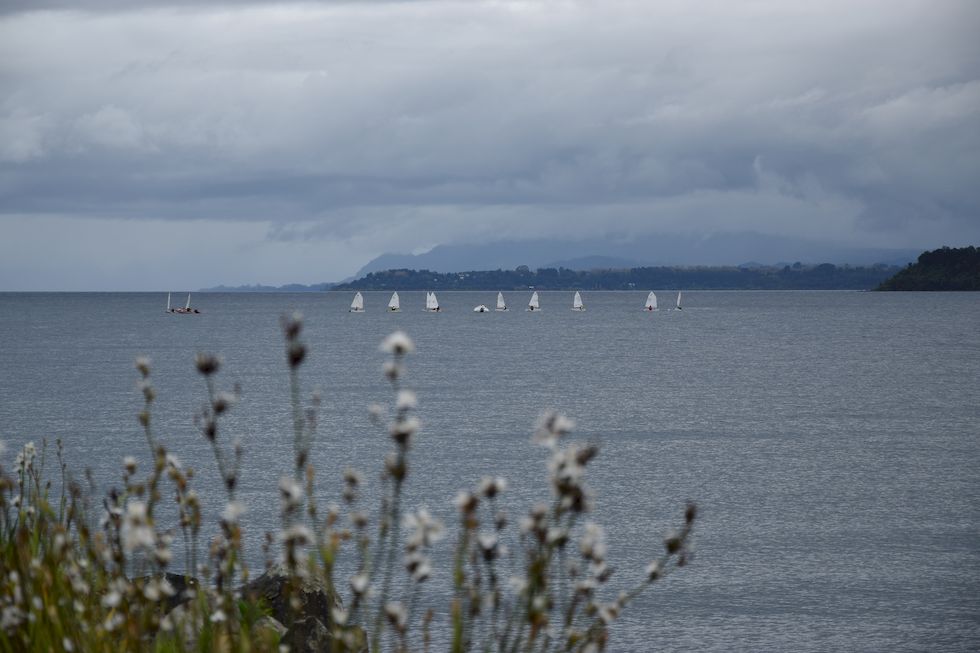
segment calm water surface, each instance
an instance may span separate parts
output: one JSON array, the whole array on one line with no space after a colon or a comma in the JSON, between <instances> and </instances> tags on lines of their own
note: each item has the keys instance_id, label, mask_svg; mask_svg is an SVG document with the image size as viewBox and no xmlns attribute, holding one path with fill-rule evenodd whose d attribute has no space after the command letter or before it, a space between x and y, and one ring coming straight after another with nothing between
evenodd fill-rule
<instances>
[{"instance_id":1,"label":"calm water surface","mask_svg":"<svg viewBox=\"0 0 980 653\"><path fill-rule=\"evenodd\" d=\"M577 435L603 448L588 475L596 494L596 517L607 529L615 588L628 587L660 549L660 535L680 519L685 499L701 505L694 564L636 600L613 630L613 651L679 650L980 650L980 294L793 292L685 292L685 311L642 312L645 293L584 293L587 313L570 312L571 293L542 293L542 313L525 313L526 293L508 293L511 313L473 314L476 303L493 304L495 293L440 293L443 314L424 314L424 293L405 292L399 315L383 312L389 293L365 293L366 314L348 314L349 294L195 294L201 316L166 315L164 294L0 294L0 437L13 447L29 439L64 439L73 473L90 466L101 484L118 483L122 455L149 459L135 416L142 402L135 388L134 356L149 355L159 396L154 416L158 435L186 463L195 466L211 518L223 507L210 451L192 423L205 391L192 365L196 351L222 354L221 385L242 384L243 399L223 425L223 438L240 437L246 450L241 497L248 503L249 559L259 566L261 533L278 525L277 481L291 466L288 396L278 317L284 311L302 310L311 356L303 368L304 386L321 388L325 401L315 456L323 501L335 500L340 470L355 465L373 482L388 443L368 417L369 403L391 404L377 343L396 327L416 339L407 382L418 392L423 429L414 448L408 504L425 505L451 523L453 495L490 472L509 478L508 502L515 514L547 495L544 451L528 442L533 422L543 408L556 408L577 419ZM658 292L663 306L674 296Z\"/></svg>"}]
</instances>

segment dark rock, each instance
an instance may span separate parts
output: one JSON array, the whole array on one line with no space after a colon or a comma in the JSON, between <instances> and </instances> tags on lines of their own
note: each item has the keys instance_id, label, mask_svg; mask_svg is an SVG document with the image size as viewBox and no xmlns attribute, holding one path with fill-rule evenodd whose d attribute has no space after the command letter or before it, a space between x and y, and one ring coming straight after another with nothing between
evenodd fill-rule
<instances>
[{"instance_id":1,"label":"dark rock","mask_svg":"<svg viewBox=\"0 0 980 653\"><path fill-rule=\"evenodd\" d=\"M290 577L287 568L283 565L276 565L262 575L246 584L241 589L242 596L250 601L262 600L274 618L289 628L293 622L309 617L315 617L324 627L325 631L329 632L332 608L342 608L342 604L337 596L331 593L322 579L314 577ZM289 591L293 591L298 603L295 608L290 605Z\"/></svg>"},{"instance_id":2,"label":"dark rock","mask_svg":"<svg viewBox=\"0 0 980 653\"><path fill-rule=\"evenodd\" d=\"M289 646L289 651L297 653L328 653L331 649L331 639L328 629L317 617L307 616L295 619L282 637L280 642Z\"/></svg>"}]
</instances>

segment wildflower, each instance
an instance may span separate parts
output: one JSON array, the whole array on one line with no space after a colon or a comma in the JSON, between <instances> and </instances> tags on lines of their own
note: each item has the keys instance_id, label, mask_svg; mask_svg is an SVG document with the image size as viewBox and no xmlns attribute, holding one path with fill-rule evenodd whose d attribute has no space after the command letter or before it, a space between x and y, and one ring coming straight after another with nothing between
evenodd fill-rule
<instances>
[{"instance_id":1,"label":"wildflower","mask_svg":"<svg viewBox=\"0 0 980 653\"><path fill-rule=\"evenodd\" d=\"M279 487L281 494L283 512L289 512L299 507L303 497L303 491L301 487L292 477L285 476L280 479Z\"/></svg>"},{"instance_id":2,"label":"wildflower","mask_svg":"<svg viewBox=\"0 0 980 653\"><path fill-rule=\"evenodd\" d=\"M209 619L212 623L219 623L223 622L227 620L227 616L223 610L219 609L212 613Z\"/></svg>"},{"instance_id":3,"label":"wildflower","mask_svg":"<svg viewBox=\"0 0 980 653\"><path fill-rule=\"evenodd\" d=\"M511 576L508 580L509 585L515 594L522 595L526 590L528 585L527 581L524 577L516 576Z\"/></svg>"},{"instance_id":4,"label":"wildflower","mask_svg":"<svg viewBox=\"0 0 980 653\"><path fill-rule=\"evenodd\" d=\"M344 626L346 624L348 616L348 612L341 608L333 607L330 613L334 623L340 626Z\"/></svg>"},{"instance_id":5,"label":"wildflower","mask_svg":"<svg viewBox=\"0 0 980 653\"><path fill-rule=\"evenodd\" d=\"M216 394L212 403L212 408L215 413L219 415L223 413L236 403L237 397L235 394L223 391Z\"/></svg>"},{"instance_id":6,"label":"wildflower","mask_svg":"<svg viewBox=\"0 0 980 653\"><path fill-rule=\"evenodd\" d=\"M415 513L406 514L403 519L403 526L414 531L409 537L408 544L412 549L420 546L429 546L442 539L444 532L444 525L440 520L433 518L427 509L423 507Z\"/></svg>"},{"instance_id":7,"label":"wildflower","mask_svg":"<svg viewBox=\"0 0 980 653\"><path fill-rule=\"evenodd\" d=\"M539 444L550 447L554 446L559 438L567 434L573 430L575 425L572 420L555 411L549 411L541 415L537 423L532 441Z\"/></svg>"},{"instance_id":8,"label":"wildflower","mask_svg":"<svg viewBox=\"0 0 980 653\"><path fill-rule=\"evenodd\" d=\"M397 380L402 375L402 367L393 361L386 361L383 366L383 375L391 381Z\"/></svg>"},{"instance_id":9,"label":"wildflower","mask_svg":"<svg viewBox=\"0 0 980 653\"><path fill-rule=\"evenodd\" d=\"M413 581L417 583L421 583L427 580L431 576L432 570L431 564L428 558L420 555L417 563L412 564L409 570Z\"/></svg>"},{"instance_id":10,"label":"wildflower","mask_svg":"<svg viewBox=\"0 0 980 653\"><path fill-rule=\"evenodd\" d=\"M369 587L369 578L367 574L361 573L350 578L349 583L351 588L355 595L362 596L366 593Z\"/></svg>"},{"instance_id":11,"label":"wildflower","mask_svg":"<svg viewBox=\"0 0 980 653\"><path fill-rule=\"evenodd\" d=\"M420 429L420 421L415 417L408 417L410 418L398 420L391 425L390 429L390 433L393 439L399 444L404 444Z\"/></svg>"},{"instance_id":12,"label":"wildflower","mask_svg":"<svg viewBox=\"0 0 980 653\"><path fill-rule=\"evenodd\" d=\"M221 363L220 358L212 354L202 353L197 353L195 360L195 365L199 373L205 376L211 376L219 370Z\"/></svg>"},{"instance_id":13,"label":"wildflower","mask_svg":"<svg viewBox=\"0 0 980 653\"><path fill-rule=\"evenodd\" d=\"M649 564L646 568L646 575L649 582L653 582L657 580L661 577L662 573L662 567L659 561L655 560Z\"/></svg>"},{"instance_id":14,"label":"wildflower","mask_svg":"<svg viewBox=\"0 0 980 653\"><path fill-rule=\"evenodd\" d=\"M140 356L135 359L135 367L140 373L144 378L148 377L150 373L150 365L151 361L149 357L144 356Z\"/></svg>"},{"instance_id":15,"label":"wildflower","mask_svg":"<svg viewBox=\"0 0 980 653\"><path fill-rule=\"evenodd\" d=\"M499 493L503 492L507 488L507 483L505 479L500 477L495 478L489 477L484 477L481 481L479 488L479 493L488 498L493 498Z\"/></svg>"},{"instance_id":16,"label":"wildflower","mask_svg":"<svg viewBox=\"0 0 980 653\"><path fill-rule=\"evenodd\" d=\"M379 349L384 352L398 356L414 352L415 347L413 342L403 331L396 331L383 340Z\"/></svg>"},{"instance_id":17,"label":"wildflower","mask_svg":"<svg viewBox=\"0 0 980 653\"><path fill-rule=\"evenodd\" d=\"M351 468L345 468L343 475L345 483L352 486L356 486L363 483L363 477L361 473L355 469Z\"/></svg>"},{"instance_id":18,"label":"wildflower","mask_svg":"<svg viewBox=\"0 0 980 653\"><path fill-rule=\"evenodd\" d=\"M399 410L408 410L416 408L417 402L416 394L411 390L403 389L398 392L396 399L396 408Z\"/></svg>"},{"instance_id":19,"label":"wildflower","mask_svg":"<svg viewBox=\"0 0 980 653\"><path fill-rule=\"evenodd\" d=\"M477 543L482 551L485 560L490 561L498 557L498 541L496 533L488 533L486 534L480 534L477 538Z\"/></svg>"},{"instance_id":20,"label":"wildflower","mask_svg":"<svg viewBox=\"0 0 980 653\"><path fill-rule=\"evenodd\" d=\"M298 312L294 312L289 316L284 315L279 319L285 336L289 340L295 340L299 335L302 329L303 323L303 318L302 314Z\"/></svg>"},{"instance_id":21,"label":"wildflower","mask_svg":"<svg viewBox=\"0 0 980 653\"><path fill-rule=\"evenodd\" d=\"M568 540L568 532L565 528L559 527L550 527L547 532L546 537L546 542L551 545L559 547L563 547Z\"/></svg>"},{"instance_id":22,"label":"wildflower","mask_svg":"<svg viewBox=\"0 0 980 653\"><path fill-rule=\"evenodd\" d=\"M146 599L154 602L160 599L161 593L157 584L154 580L149 580L143 588L143 594Z\"/></svg>"},{"instance_id":23,"label":"wildflower","mask_svg":"<svg viewBox=\"0 0 980 653\"><path fill-rule=\"evenodd\" d=\"M146 504L140 501L132 501L127 506L122 532L123 543L124 549L128 552L141 548L151 548L155 543L154 533L148 522Z\"/></svg>"},{"instance_id":24,"label":"wildflower","mask_svg":"<svg viewBox=\"0 0 980 653\"><path fill-rule=\"evenodd\" d=\"M385 605L385 613L390 623L399 630L404 629L407 621L407 612L404 607L400 602L390 602Z\"/></svg>"},{"instance_id":25,"label":"wildflower","mask_svg":"<svg viewBox=\"0 0 980 653\"><path fill-rule=\"evenodd\" d=\"M290 527L282 533L282 538L284 542L302 546L311 544L314 540L313 532L306 526L301 524L297 524Z\"/></svg>"},{"instance_id":26,"label":"wildflower","mask_svg":"<svg viewBox=\"0 0 980 653\"><path fill-rule=\"evenodd\" d=\"M130 475L136 474L137 466L137 462L135 458L131 456L126 456L123 460L123 465L126 471Z\"/></svg>"},{"instance_id":27,"label":"wildflower","mask_svg":"<svg viewBox=\"0 0 980 653\"><path fill-rule=\"evenodd\" d=\"M146 402L150 403L154 401L156 397L156 393L151 383L145 379L138 382L137 387L143 395Z\"/></svg>"},{"instance_id":28,"label":"wildflower","mask_svg":"<svg viewBox=\"0 0 980 653\"><path fill-rule=\"evenodd\" d=\"M236 524L239 522L239 518L246 512L246 506L242 502L236 501L231 501L226 506L222 514L222 520L229 524Z\"/></svg>"},{"instance_id":29,"label":"wildflower","mask_svg":"<svg viewBox=\"0 0 980 653\"><path fill-rule=\"evenodd\" d=\"M116 607L120 604L121 600L121 594L116 590L114 589L111 591L102 598L102 605L107 608L111 609Z\"/></svg>"},{"instance_id":30,"label":"wildflower","mask_svg":"<svg viewBox=\"0 0 980 653\"><path fill-rule=\"evenodd\" d=\"M474 495L465 491L460 491L454 500L454 504L460 512L471 513L475 511L479 502L478 498Z\"/></svg>"},{"instance_id":31,"label":"wildflower","mask_svg":"<svg viewBox=\"0 0 980 653\"><path fill-rule=\"evenodd\" d=\"M579 545L582 556L587 559L598 562L605 558L606 548L604 541L604 532L600 525L591 522L587 522Z\"/></svg>"}]
</instances>

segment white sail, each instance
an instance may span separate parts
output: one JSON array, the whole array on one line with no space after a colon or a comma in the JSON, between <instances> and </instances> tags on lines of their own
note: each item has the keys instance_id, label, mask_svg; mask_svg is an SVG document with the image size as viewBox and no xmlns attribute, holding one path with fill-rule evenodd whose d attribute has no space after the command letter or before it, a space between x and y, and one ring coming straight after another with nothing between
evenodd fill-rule
<instances>
[{"instance_id":1,"label":"white sail","mask_svg":"<svg viewBox=\"0 0 980 653\"><path fill-rule=\"evenodd\" d=\"M426 306L426 310L431 311L439 311L439 306L438 301L434 292L430 293L427 293Z\"/></svg>"},{"instance_id":2,"label":"white sail","mask_svg":"<svg viewBox=\"0 0 980 653\"><path fill-rule=\"evenodd\" d=\"M185 306L185 310L190 311L190 307L191 297L190 292L187 297L186 305Z\"/></svg>"},{"instance_id":3,"label":"white sail","mask_svg":"<svg viewBox=\"0 0 980 653\"><path fill-rule=\"evenodd\" d=\"M528 304L528 311L536 311L540 310L539 298L537 291L533 292Z\"/></svg>"},{"instance_id":4,"label":"white sail","mask_svg":"<svg viewBox=\"0 0 980 653\"><path fill-rule=\"evenodd\" d=\"M655 294L652 290L648 295L645 306L645 310L657 310L657 299Z\"/></svg>"},{"instance_id":5,"label":"white sail","mask_svg":"<svg viewBox=\"0 0 980 653\"><path fill-rule=\"evenodd\" d=\"M573 305L572 309L578 311L584 311L585 309L580 292L576 291L574 295L573 301Z\"/></svg>"},{"instance_id":6,"label":"white sail","mask_svg":"<svg viewBox=\"0 0 980 653\"><path fill-rule=\"evenodd\" d=\"M489 312L490 309L489 309L486 305L482 304L477 306L473 309L474 312L483 313Z\"/></svg>"},{"instance_id":7,"label":"white sail","mask_svg":"<svg viewBox=\"0 0 980 653\"><path fill-rule=\"evenodd\" d=\"M172 293L168 292L167 303L167 312L171 312L172 308L171 307L171 294Z\"/></svg>"},{"instance_id":8,"label":"white sail","mask_svg":"<svg viewBox=\"0 0 980 653\"><path fill-rule=\"evenodd\" d=\"M400 310L400 300L397 291L392 294L388 307L389 311L395 312Z\"/></svg>"},{"instance_id":9,"label":"white sail","mask_svg":"<svg viewBox=\"0 0 980 653\"><path fill-rule=\"evenodd\" d=\"M676 310L682 310L681 303L681 291L679 291L677 296L676 305Z\"/></svg>"},{"instance_id":10,"label":"white sail","mask_svg":"<svg viewBox=\"0 0 980 653\"><path fill-rule=\"evenodd\" d=\"M363 295L359 292L357 292L354 297L350 307L350 312L363 312L364 308Z\"/></svg>"},{"instance_id":11,"label":"white sail","mask_svg":"<svg viewBox=\"0 0 980 653\"><path fill-rule=\"evenodd\" d=\"M504 311L508 310L502 292L498 292L496 308L497 311Z\"/></svg>"}]
</instances>

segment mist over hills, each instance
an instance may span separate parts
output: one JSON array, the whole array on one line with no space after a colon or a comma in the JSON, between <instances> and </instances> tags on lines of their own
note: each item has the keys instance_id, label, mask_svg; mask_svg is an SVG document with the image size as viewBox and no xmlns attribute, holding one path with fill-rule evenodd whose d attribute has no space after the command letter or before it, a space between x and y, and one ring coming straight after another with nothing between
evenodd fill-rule
<instances>
[{"instance_id":1,"label":"mist over hills","mask_svg":"<svg viewBox=\"0 0 980 653\"><path fill-rule=\"evenodd\" d=\"M441 273L477 270L513 269L520 265L536 268L565 268L582 270L652 266L736 266L751 262L757 265L780 265L785 263L871 265L879 263L902 266L916 259L921 250L905 249L855 248L829 243L744 232L707 236L667 235L573 241L546 239L523 241L500 241L482 244L438 245L428 252L418 255L387 253L377 257L361 268L354 276L359 279L369 273L393 269L425 269Z\"/></svg>"}]
</instances>

